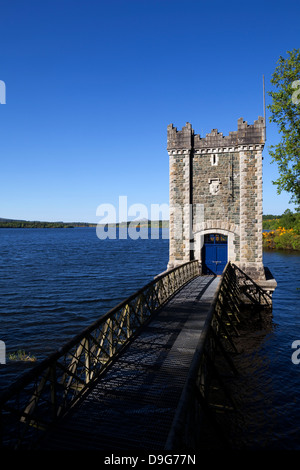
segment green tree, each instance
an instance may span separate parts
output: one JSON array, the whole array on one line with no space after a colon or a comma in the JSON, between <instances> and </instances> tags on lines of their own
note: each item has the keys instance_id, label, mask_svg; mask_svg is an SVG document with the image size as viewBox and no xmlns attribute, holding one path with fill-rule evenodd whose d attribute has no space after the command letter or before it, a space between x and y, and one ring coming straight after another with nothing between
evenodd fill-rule
<instances>
[{"instance_id":1,"label":"green tree","mask_svg":"<svg viewBox=\"0 0 300 470\"><path fill-rule=\"evenodd\" d=\"M280 56L276 67L272 77L271 82L274 87L274 91L267 92L272 97L272 102L268 107L271 113L269 120L277 124L281 136L281 140L279 144L270 146L269 152L273 162L277 162L279 174L278 180L272 182L277 186L277 191L279 194L284 190L291 194L291 202L295 202L299 211L300 205L300 49L294 49L291 51L287 51L287 58Z\"/></svg>"},{"instance_id":2,"label":"green tree","mask_svg":"<svg viewBox=\"0 0 300 470\"><path fill-rule=\"evenodd\" d=\"M284 228L289 229L293 228L296 221L296 215L292 213L293 212L289 209L286 209L282 216L281 216L279 225Z\"/></svg>"}]
</instances>

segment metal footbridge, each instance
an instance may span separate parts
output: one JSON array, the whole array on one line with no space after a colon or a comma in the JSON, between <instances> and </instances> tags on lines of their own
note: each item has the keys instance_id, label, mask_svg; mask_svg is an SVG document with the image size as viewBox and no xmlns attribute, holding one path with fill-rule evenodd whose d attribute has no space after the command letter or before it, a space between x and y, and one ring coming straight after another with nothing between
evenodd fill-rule
<instances>
[{"instance_id":1,"label":"metal footbridge","mask_svg":"<svg viewBox=\"0 0 300 470\"><path fill-rule=\"evenodd\" d=\"M236 372L227 350L235 350L232 335L238 334L239 314L245 298L253 305L269 307L271 303L271 297L235 265L228 263L221 277L200 275L198 261L192 261L162 274L137 292L122 302L45 360L40 363L2 394L0 398L2 449L77 450L125 451L159 451L197 448L204 415L217 426L211 403L212 376L219 377L215 372L214 359L217 350L221 351L232 372Z\"/></svg>"}]
</instances>

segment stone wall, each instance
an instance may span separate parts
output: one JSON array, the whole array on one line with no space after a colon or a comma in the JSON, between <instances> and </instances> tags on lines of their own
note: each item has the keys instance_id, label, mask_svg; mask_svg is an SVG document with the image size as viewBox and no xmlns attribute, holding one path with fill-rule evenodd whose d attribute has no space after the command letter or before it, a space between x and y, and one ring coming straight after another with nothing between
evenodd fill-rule
<instances>
[{"instance_id":1,"label":"stone wall","mask_svg":"<svg viewBox=\"0 0 300 470\"><path fill-rule=\"evenodd\" d=\"M254 279L264 279L264 271L262 260L262 155L265 139L265 125L264 118L260 117L251 126L241 118L238 121L238 130L230 133L226 136L214 129L203 138L195 134L189 122L179 132L171 123L168 127L168 150L170 162L170 249L169 264L170 268L194 258L201 260L201 250L205 233L225 233L228 237L228 260L235 262Z\"/></svg>"}]
</instances>

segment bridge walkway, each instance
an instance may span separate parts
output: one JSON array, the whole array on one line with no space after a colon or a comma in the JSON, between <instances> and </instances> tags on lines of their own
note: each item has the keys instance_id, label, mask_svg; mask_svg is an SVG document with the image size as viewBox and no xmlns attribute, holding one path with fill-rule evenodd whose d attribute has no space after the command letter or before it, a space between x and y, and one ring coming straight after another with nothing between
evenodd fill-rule
<instances>
[{"instance_id":1,"label":"bridge walkway","mask_svg":"<svg viewBox=\"0 0 300 470\"><path fill-rule=\"evenodd\" d=\"M145 326L141 333L123 352L119 358L93 388L62 422L50 432L40 444L40 448L51 450L99 450L119 452L131 450L144 451L158 451L164 449L197 344L215 293L221 278L210 276L198 276L186 285L157 313L149 324Z\"/></svg>"}]
</instances>

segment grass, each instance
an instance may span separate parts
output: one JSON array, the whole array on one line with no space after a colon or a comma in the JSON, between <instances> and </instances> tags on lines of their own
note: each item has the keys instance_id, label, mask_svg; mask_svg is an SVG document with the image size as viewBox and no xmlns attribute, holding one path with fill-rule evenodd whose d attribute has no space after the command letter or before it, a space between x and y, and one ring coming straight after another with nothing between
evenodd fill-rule
<instances>
[{"instance_id":1,"label":"grass","mask_svg":"<svg viewBox=\"0 0 300 470\"><path fill-rule=\"evenodd\" d=\"M29 353L27 353L23 350L19 350L16 352L10 353L8 356L9 360L14 361L21 361L32 362L36 361L36 357L32 355Z\"/></svg>"}]
</instances>

